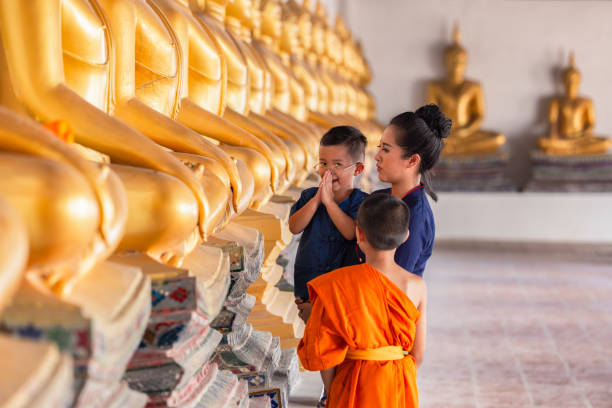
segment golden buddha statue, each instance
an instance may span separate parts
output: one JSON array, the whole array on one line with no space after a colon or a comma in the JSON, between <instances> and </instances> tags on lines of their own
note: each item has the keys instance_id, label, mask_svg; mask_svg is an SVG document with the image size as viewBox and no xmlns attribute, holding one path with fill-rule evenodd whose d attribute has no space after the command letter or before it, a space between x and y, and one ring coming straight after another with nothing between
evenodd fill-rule
<instances>
[{"instance_id":1,"label":"golden buddha statue","mask_svg":"<svg viewBox=\"0 0 612 408\"><path fill-rule=\"evenodd\" d=\"M595 123L595 112L592 100L578 95L578 90L581 78L580 72L576 69L573 52L569 59L569 66L563 73L563 84L565 88L565 95L555 97L550 101L548 118L550 125L550 131L548 135L539 139L539 146L546 153L550 155L571 155L602 154L606 152L611 143L609 139L593 135L593 131Z\"/></svg>"},{"instance_id":2,"label":"golden buddha statue","mask_svg":"<svg viewBox=\"0 0 612 408\"><path fill-rule=\"evenodd\" d=\"M268 111L270 115L284 121L296 133L301 135L308 149L309 155L309 167L312 168L317 152L320 135L318 130L306 123L306 113L303 88L290 69L288 61L283 61L280 52L280 40L282 33L281 8L280 3L275 0L266 0L261 2L255 1L253 5L256 11L255 18L260 20L254 24L258 28L253 30L254 40L254 47L265 62L273 78L273 89L272 106Z\"/></svg>"},{"instance_id":3,"label":"golden buddha statue","mask_svg":"<svg viewBox=\"0 0 612 408\"><path fill-rule=\"evenodd\" d=\"M456 26L453 37L453 44L445 50L445 61L447 76L444 80L433 81L428 84L426 102L437 104L446 115L454 121L450 136L446 140L446 144L442 154L451 155L475 155L496 153L506 140L503 134L480 129L484 116L484 97L480 83L464 79L464 75L467 59L467 52L460 44L460 34Z\"/></svg>"},{"instance_id":4,"label":"golden buddha statue","mask_svg":"<svg viewBox=\"0 0 612 408\"><path fill-rule=\"evenodd\" d=\"M225 62L214 38L192 14L187 0L152 0L153 9L162 21L166 21L174 35L176 43L180 46L181 69L178 104L174 119L196 132L220 143L219 147L231 156L246 163L254 180L254 193L250 206L257 208L269 200L273 192L273 187L277 187L280 180L279 175L278 150L272 150L268 144L254 135L222 117L226 106L226 92L227 82Z\"/></svg>"},{"instance_id":5,"label":"golden buddha statue","mask_svg":"<svg viewBox=\"0 0 612 408\"><path fill-rule=\"evenodd\" d=\"M272 92L272 75L269 71L267 66L253 46L251 31L255 23L252 2L248 0L237 0L231 2L227 7L225 21L227 32L240 50L246 61L248 71L250 88L248 117L256 123L281 138L287 147L286 152L289 156L287 173L291 175L290 179L299 185L307 175L309 170L306 165L311 161L306 159L310 152L308 147L299 135L291 130L291 124L276 117L268 112L271 104Z\"/></svg>"},{"instance_id":6,"label":"golden buddha statue","mask_svg":"<svg viewBox=\"0 0 612 408\"><path fill-rule=\"evenodd\" d=\"M218 45L218 49L225 61L227 72L226 104L222 116L227 120L247 131L267 144L273 154L272 171L277 173L274 184L274 191L286 188L289 183L286 172L288 154L286 145L275 135L252 120L248 118L249 106L249 76L247 63L238 45L226 28L225 24L227 0L201 0L190 3L191 10L197 20L214 39Z\"/></svg>"},{"instance_id":7,"label":"golden buddha statue","mask_svg":"<svg viewBox=\"0 0 612 408\"><path fill-rule=\"evenodd\" d=\"M306 52L311 49L312 24L309 12L301 6L294 0L290 0L283 5L283 34L281 42L281 49L290 55L291 68L297 78L303 86L305 94L305 102L308 113L308 121L318 126L320 130L325 131L329 128L341 124L336 119L327 114L327 89L323 84L318 72L314 68L306 59Z\"/></svg>"},{"instance_id":8,"label":"golden buddha statue","mask_svg":"<svg viewBox=\"0 0 612 408\"><path fill-rule=\"evenodd\" d=\"M197 174L206 192L209 205L209 214L206 220L208 233L212 234L228 221L231 213L246 208L252 199L249 195L243 197L242 183L236 165L229 155L216 145L190 129L171 119L177 110L181 72L180 48L170 30L147 3L142 0L101 0L101 4L110 22L113 43L118 44L115 54L115 96L116 106L112 114L165 147L183 152L174 155L194 170L198 168ZM230 184L235 194L233 201L229 200Z\"/></svg>"},{"instance_id":9,"label":"golden buddha statue","mask_svg":"<svg viewBox=\"0 0 612 408\"><path fill-rule=\"evenodd\" d=\"M330 114L342 123L346 124L357 125L351 121L346 122L348 118L344 115L346 112L346 102L343 82L335 71L336 65L334 60L337 56L338 49L337 49L333 30L329 25L327 12L321 2L317 1L316 7L312 15L312 35L313 51L315 55L316 69L320 74L323 82L328 90L328 109ZM309 1L304 4L309 6Z\"/></svg>"},{"instance_id":10,"label":"golden buddha statue","mask_svg":"<svg viewBox=\"0 0 612 408\"><path fill-rule=\"evenodd\" d=\"M3 90L1 103L15 111L30 114L43 121L64 119L73 127L76 141L97 157L102 153L115 163L111 166L120 178L126 189L130 205L125 240L131 242L132 248L146 251L160 259L180 259L193 245L186 245L204 237L208 231L209 204L200 181L196 175L168 152L143 135L118 120L107 115L113 108L113 44L107 28L109 24L98 3L81 0L32 1L27 4L4 1L0 2L0 29L3 39L1 52L4 63L0 75L0 86ZM152 195L142 196L143 183L147 184ZM29 38L29 48L23 49L23 38ZM107 172L111 183L115 173ZM72 226L76 222L65 222Z\"/></svg>"}]
</instances>

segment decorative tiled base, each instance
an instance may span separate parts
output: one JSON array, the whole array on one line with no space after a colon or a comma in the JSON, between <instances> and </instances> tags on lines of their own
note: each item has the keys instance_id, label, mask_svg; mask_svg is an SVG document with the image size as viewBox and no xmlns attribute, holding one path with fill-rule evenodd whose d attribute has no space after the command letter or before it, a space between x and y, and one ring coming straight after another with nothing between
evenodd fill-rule
<instances>
[{"instance_id":1,"label":"decorative tiled base","mask_svg":"<svg viewBox=\"0 0 612 408\"><path fill-rule=\"evenodd\" d=\"M135 268L106 262L99 265L74 286L70 296L79 307L50 295L41 293L25 284L18 291L13 304L6 308L1 317L0 330L13 336L52 341L63 351L70 353L73 358L75 396L80 406L87 405L87 401L99 400L98 389L111 389L117 386L128 362L142 335L151 308L150 287L150 279Z\"/></svg>"},{"instance_id":2,"label":"decorative tiled base","mask_svg":"<svg viewBox=\"0 0 612 408\"><path fill-rule=\"evenodd\" d=\"M433 186L436 191L515 191L517 187L514 187L505 174L507 169L508 155L504 152L492 155L466 156L443 156L432 171L433 177Z\"/></svg>"},{"instance_id":3,"label":"decorative tiled base","mask_svg":"<svg viewBox=\"0 0 612 408\"><path fill-rule=\"evenodd\" d=\"M526 191L565 192L612 192L612 155L558 156L550 156L538 151L531 153L533 172L533 177L526 187Z\"/></svg>"}]
</instances>

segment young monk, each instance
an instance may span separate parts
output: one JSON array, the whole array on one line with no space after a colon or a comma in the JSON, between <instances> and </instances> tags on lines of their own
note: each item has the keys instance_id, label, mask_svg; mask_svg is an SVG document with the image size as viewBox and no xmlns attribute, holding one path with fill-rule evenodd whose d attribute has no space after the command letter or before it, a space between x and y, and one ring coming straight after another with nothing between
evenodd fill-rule
<instances>
[{"instance_id":1,"label":"young monk","mask_svg":"<svg viewBox=\"0 0 612 408\"><path fill-rule=\"evenodd\" d=\"M368 407L406 408L419 406L416 382L416 370L423 360L426 332L426 285L422 278L405 270L394 262L395 249L407 238L410 212L406 204L392 195L379 193L369 196L358 211L356 233L358 245L367 257L367 263L342 268L314 279L308 285L312 307L307 323L304 336L297 349L302 365L308 370L325 370L335 367L335 374L328 377L328 407Z\"/></svg>"}]
</instances>

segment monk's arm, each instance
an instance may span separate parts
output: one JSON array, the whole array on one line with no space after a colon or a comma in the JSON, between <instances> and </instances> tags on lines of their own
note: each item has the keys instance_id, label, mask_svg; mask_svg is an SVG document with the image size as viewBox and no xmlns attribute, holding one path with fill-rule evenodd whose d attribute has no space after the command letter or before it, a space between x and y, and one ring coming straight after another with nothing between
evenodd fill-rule
<instances>
[{"instance_id":1,"label":"monk's arm","mask_svg":"<svg viewBox=\"0 0 612 408\"><path fill-rule=\"evenodd\" d=\"M332 368L325 369L320 371L321 375L324 385L326 391L329 392L333 379L335 375L336 367L332 367Z\"/></svg>"},{"instance_id":2,"label":"monk's arm","mask_svg":"<svg viewBox=\"0 0 612 408\"><path fill-rule=\"evenodd\" d=\"M417 368L420 366L424 358L426 339L427 313L427 290L425 282L421 281L422 286L423 286L421 299L417 308L421 314L416 326L415 339L411 353L414 357Z\"/></svg>"},{"instance_id":3,"label":"monk's arm","mask_svg":"<svg viewBox=\"0 0 612 408\"><path fill-rule=\"evenodd\" d=\"M308 225L310 223L320 204L320 197L319 192L313 197L301 208L294 213L289 217L289 229L292 234L298 234L302 232Z\"/></svg>"}]
</instances>

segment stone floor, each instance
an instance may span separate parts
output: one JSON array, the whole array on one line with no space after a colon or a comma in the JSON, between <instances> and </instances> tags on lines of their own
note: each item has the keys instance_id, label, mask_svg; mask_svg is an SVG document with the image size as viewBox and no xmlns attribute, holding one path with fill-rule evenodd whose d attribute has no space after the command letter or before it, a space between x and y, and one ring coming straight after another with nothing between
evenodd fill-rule
<instances>
[{"instance_id":1,"label":"stone floor","mask_svg":"<svg viewBox=\"0 0 612 408\"><path fill-rule=\"evenodd\" d=\"M514 251L449 249L437 248L425 272L429 288L428 335L425 362L419 371L418 383L422 408L484 407L579 407L612 408L612 266L603 262L590 263L552 254L518 253ZM316 373L303 373L303 381L294 394L290 408L315 407L321 380Z\"/></svg>"}]
</instances>

